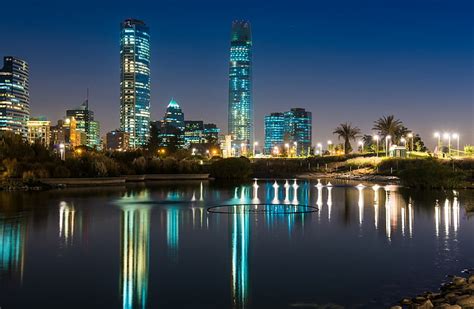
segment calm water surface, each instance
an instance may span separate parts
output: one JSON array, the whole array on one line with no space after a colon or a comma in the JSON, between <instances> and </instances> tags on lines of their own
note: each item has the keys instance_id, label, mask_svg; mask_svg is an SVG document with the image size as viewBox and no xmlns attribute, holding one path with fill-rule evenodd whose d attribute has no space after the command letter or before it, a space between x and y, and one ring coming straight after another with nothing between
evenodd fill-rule
<instances>
[{"instance_id":1,"label":"calm water surface","mask_svg":"<svg viewBox=\"0 0 474 309\"><path fill-rule=\"evenodd\" d=\"M474 216L465 214L464 204L474 202L473 192L419 192L389 187L356 187L352 184L336 184L332 187L317 187L315 182L287 180L259 180L249 184L224 186L209 182L155 183L123 187L69 189L43 192L0 193L0 305L1 309L18 308L305 308L335 304L349 308L383 308L407 295L437 288L447 274L458 273L465 268L474 266ZM216 214L207 212L208 207L223 204L256 204L261 203L276 205L272 213L256 213ZM306 205L318 207L321 211L312 213L280 214L277 209L300 209Z\"/></svg>"}]
</instances>

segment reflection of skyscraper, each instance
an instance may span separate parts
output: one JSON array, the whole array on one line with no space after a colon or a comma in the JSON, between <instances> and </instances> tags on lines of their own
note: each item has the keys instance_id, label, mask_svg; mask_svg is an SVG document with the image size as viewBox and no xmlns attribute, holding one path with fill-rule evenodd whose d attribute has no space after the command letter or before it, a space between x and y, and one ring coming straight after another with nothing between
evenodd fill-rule
<instances>
[{"instance_id":1,"label":"reflection of skyscraper","mask_svg":"<svg viewBox=\"0 0 474 309\"><path fill-rule=\"evenodd\" d=\"M175 208L167 208L167 243L169 252L172 257L177 257L179 242L179 209Z\"/></svg>"},{"instance_id":2,"label":"reflection of skyscraper","mask_svg":"<svg viewBox=\"0 0 474 309\"><path fill-rule=\"evenodd\" d=\"M120 287L122 295L123 308L146 308L148 288L149 262L150 223L150 209L145 206L134 206L126 205L122 207L121 244L121 283Z\"/></svg>"},{"instance_id":3,"label":"reflection of skyscraper","mask_svg":"<svg viewBox=\"0 0 474 309\"><path fill-rule=\"evenodd\" d=\"M120 99L121 103L120 118L120 129L130 135L130 146L133 148L144 146L147 142L149 138L150 127L150 38L148 26L142 21L134 19L127 19L121 23L121 33L120 48L121 64Z\"/></svg>"},{"instance_id":4,"label":"reflection of skyscraper","mask_svg":"<svg viewBox=\"0 0 474 309\"><path fill-rule=\"evenodd\" d=\"M5 274L10 278L19 277L21 281L23 274L24 256L26 236L26 225L23 218L5 218L0 215L0 280Z\"/></svg>"},{"instance_id":5,"label":"reflection of skyscraper","mask_svg":"<svg viewBox=\"0 0 474 309\"><path fill-rule=\"evenodd\" d=\"M231 237L232 241L231 247L232 255L232 272L231 276L232 280L232 300L234 308L244 308L247 302L249 289L248 284L249 280L248 255L250 236L250 231L249 214L244 212L242 206L241 210L237 209L235 214L232 217L232 233Z\"/></svg>"},{"instance_id":6,"label":"reflection of skyscraper","mask_svg":"<svg viewBox=\"0 0 474 309\"><path fill-rule=\"evenodd\" d=\"M252 46L250 22L246 21L233 21L232 26L230 54L229 71L229 91L228 114L228 133L233 136L233 146L237 151L242 151L241 144L245 145L247 150L253 147L254 130L253 125L252 77L251 46Z\"/></svg>"}]
</instances>

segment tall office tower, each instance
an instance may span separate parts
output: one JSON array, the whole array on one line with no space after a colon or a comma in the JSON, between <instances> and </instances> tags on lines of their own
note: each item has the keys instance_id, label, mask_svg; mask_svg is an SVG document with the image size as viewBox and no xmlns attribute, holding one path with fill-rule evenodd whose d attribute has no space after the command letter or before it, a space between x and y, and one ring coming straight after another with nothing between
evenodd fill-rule
<instances>
[{"instance_id":1,"label":"tall office tower","mask_svg":"<svg viewBox=\"0 0 474 309\"><path fill-rule=\"evenodd\" d=\"M297 144L296 151L297 155L308 155L310 151L312 144L312 113L302 108L291 108L289 112L285 112L285 126L286 130L285 134L287 135L290 142L296 142Z\"/></svg>"},{"instance_id":2,"label":"tall office tower","mask_svg":"<svg viewBox=\"0 0 474 309\"><path fill-rule=\"evenodd\" d=\"M280 147L283 145L285 137L285 118L283 113L271 113L270 115L266 115L264 119L264 134L265 138L264 145L264 154L272 154L274 151L274 147Z\"/></svg>"},{"instance_id":3,"label":"tall office tower","mask_svg":"<svg viewBox=\"0 0 474 309\"><path fill-rule=\"evenodd\" d=\"M4 58L4 65L0 72L0 131L10 131L22 135L24 139L27 139L28 132L27 125L30 114L29 82L29 71L28 64L24 61L14 57L8 56Z\"/></svg>"},{"instance_id":4,"label":"tall office tower","mask_svg":"<svg viewBox=\"0 0 474 309\"><path fill-rule=\"evenodd\" d=\"M127 19L121 23L121 33L120 48L121 64L120 99L121 103L120 118L120 130L130 134L130 148L138 148L147 144L150 133L150 38L148 26L142 21L134 19Z\"/></svg>"},{"instance_id":5,"label":"tall office tower","mask_svg":"<svg viewBox=\"0 0 474 309\"><path fill-rule=\"evenodd\" d=\"M291 152L288 154L301 155L307 155L310 153L312 136L312 114L304 109L300 108L292 108L291 110L283 113L275 113L265 116L265 143L264 150L266 154Z\"/></svg>"},{"instance_id":6,"label":"tall office tower","mask_svg":"<svg viewBox=\"0 0 474 309\"><path fill-rule=\"evenodd\" d=\"M229 91L228 114L228 132L233 138L233 147L237 153L248 152L253 145L254 135L254 129L252 93L252 71L251 50L252 44L250 23L247 21L233 21L232 26L230 54L229 71Z\"/></svg>"},{"instance_id":7,"label":"tall office tower","mask_svg":"<svg viewBox=\"0 0 474 309\"><path fill-rule=\"evenodd\" d=\"M67 118L72 118L72 117L76 120L76 124L77 130L85 133L86 137L85 145L91 148L100 149L101 145L100 136L100 126L99 122L94 120L94 112L89 109L88 98L79 107L66 111Z\"/></svg>"}]
</instances>

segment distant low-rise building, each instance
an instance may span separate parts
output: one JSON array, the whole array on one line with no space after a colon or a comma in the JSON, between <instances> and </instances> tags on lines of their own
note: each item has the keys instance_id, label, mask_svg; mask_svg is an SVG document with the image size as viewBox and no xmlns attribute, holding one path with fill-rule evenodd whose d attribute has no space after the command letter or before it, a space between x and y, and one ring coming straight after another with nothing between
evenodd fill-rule
<instances>
[{"instance_id":1,"label":"distant low-rise building","mask_svg":"<svg viewBox=\"0 0 474 309\"><path fill-rule=\"evenodd\" d=\"M125 151L129 149L130 147L130 135L129 133L117 130L113 130L115 131L108 132L106 136L106 150L113 151Z\"/></svg>"},{"instance_id":2,"label":"distant low-rise building","mask_svg":"<svg viewBox=\"0 0 474 309\"><path fill-rule=\"evenodd\" d=\"M100 126L99 122L94 120L94 112L89 109L88 98L81 105L76 108L72 109L66 111L66 118L74 118L76 122L76 128L77 130L85 133L86 138L84 144L88 147L96 149L100 149L101 145L100 136Z\"/></svg>"},{"instance_id":3,"label":"distant low-rise building","mask_svg":"<svg viewBox=\"0 0 474 309\"><path fill-rule=\"evenodd\" d=\"M31 144L35 143L39 143L47 147L49 147L51 140L51 135L50 128L51 122L44 117L39 117L37 118L31 118L27 123L28 135L28 142Z\"/></svg>"}]
</instances>

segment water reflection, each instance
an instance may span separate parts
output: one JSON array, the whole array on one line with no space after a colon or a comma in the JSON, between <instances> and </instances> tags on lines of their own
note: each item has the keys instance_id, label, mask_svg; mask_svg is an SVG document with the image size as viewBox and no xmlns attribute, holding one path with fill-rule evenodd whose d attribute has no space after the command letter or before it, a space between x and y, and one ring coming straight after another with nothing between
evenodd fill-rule
<instances>
[{"instance_id":1,"label":"water reflection","mask_svg":"<svg viewBox=\"0 0 474 309\"><path fill-rule=\"evenodd\" d=\"M59 237L62 245L68 246L73 245L74 241L75 234L75 230L81 227L82 219L80 215L76 218L76 210L73 204L65 201L61 201L59 205ZM75 223L78 221L79 225Z\"/></svg>"},{"instance_id":2,"label":"water reflection","mask_svg":"<svg viewBox=\"0 0 474 309\"><path fill-rule=\"evenodd\" d=\"M243 308L247 305L248 294L249 270L248 255L250 236L250 225L249 221L250 215L243 212L243 206L236 214L232 215L231 242L231 247L232 263L231 265L232 297L233 308Z\"/></svg>"},{"instance_id":3,"label":"water reflection","mask_svg":"<svg viewBox=\"0 0 474 309\"><path fill-rule=\"evenodd\" d=\"M23 275L25 255L26 229L26 220L22 217L5 217L0 214L0 278L5 277L9 279L18 279L22 282Z\"/></svg>"},{"instance_id":4,"label":"water reflection","mask_svg":"<svg viewBox=\"0 0 474 309\"><path fill-rule=\"evenodd\" d=\"M121 270L120 274L121 282L120 286L122 298L122 308L145 308L147 303L149 266L150 226L150 209L148 205L129 204L123 203L121 207ZM125 200L133 199L133 196L127 196Z\"/></svg>"},{"instance_id":5,"label":"water reflection","mask_svg":"<svg viewBox=\"0 0 474 309\"><path fill-rule=\"evenodd\" d=\"M167 217L167 243L170 256L174 259L177 259L178 255L179 235L179 230L180 210L174 207L170 207L166 209ZM202 226L202 209L201 211L201 228Z\"/></svg>"}]
</instances>

